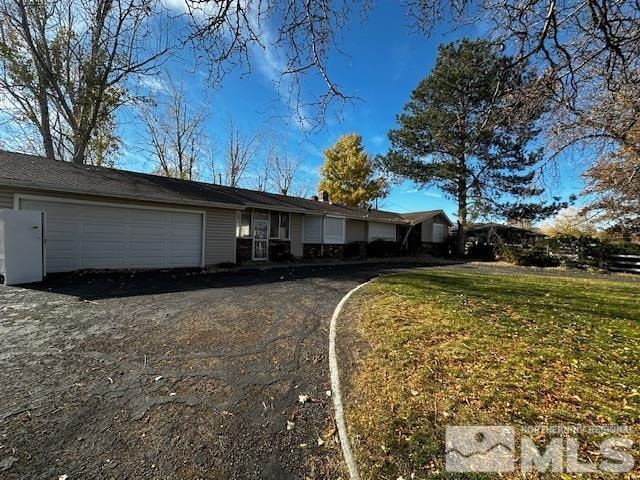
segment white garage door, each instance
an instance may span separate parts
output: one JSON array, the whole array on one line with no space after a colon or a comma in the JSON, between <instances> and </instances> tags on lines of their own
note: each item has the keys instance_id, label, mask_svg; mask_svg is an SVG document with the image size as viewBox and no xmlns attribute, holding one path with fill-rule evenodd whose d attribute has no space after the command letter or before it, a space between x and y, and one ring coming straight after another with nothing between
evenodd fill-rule
<instances>
[{"instance_id":1,"label":"white garage door","mask_svg":"<svg viewBox=\"0 0 640 480\"><path fill-rule=\"evenodd\" d=\"M202 260L202 235L203 213L133 208L107 204L87 204L24 198L20 201L20 209L46 211L46 262L47 272L60 272L91 268L141 268L200 267Z\"/></svg>"}]
</instances>

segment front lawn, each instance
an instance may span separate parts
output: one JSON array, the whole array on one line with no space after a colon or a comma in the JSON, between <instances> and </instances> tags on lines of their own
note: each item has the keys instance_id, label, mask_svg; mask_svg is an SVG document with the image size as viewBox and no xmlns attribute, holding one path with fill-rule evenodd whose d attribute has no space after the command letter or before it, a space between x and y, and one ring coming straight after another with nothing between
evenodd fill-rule
<instances>
[{"instance_id":1,"label":"front lawn","mask_svg":"<svg viewBox=\"0 0 640 480\"><path fill-rule=\"evenodd\" d=\"M432 270L381 278L364 289L357 300L360 310L357 328L368 344L368 351L349 380L347 419L363 479L423 478L435 474L444 474L444 431L446 425L625 425L634 427L633 438L638 445L640 361L640 284L549 276L489 274L451 270ZM585 435L583 457L597 460L597 438Z\"/></svg>"}]
</instances>

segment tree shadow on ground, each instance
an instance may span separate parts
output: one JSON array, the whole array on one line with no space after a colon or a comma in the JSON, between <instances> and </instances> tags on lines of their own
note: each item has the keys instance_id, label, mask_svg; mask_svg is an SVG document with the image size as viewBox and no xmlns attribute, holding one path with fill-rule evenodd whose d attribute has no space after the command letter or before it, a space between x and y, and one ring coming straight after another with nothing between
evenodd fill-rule
<instances>
[{"instance_id":1,"label":"tree shadow on ground","mask_svg":"<svg viewBox=\"0 0 640 480\"><path fill-rule=\"evenodd\" d=\"M238 287L317 278L329 280L351 280L355 282L364 282L378 275L406 268L435 266L431 262L399 262L395 261L354 265L308 266L286 266L263 269L258 268L254 269L222 272L208 272L196 269L141 271L83 272L57 274L49 274L43 282L23 285L19 287L33 290L56 293L73 296L86 300L94 300L192 291L206 289Z\"/></svg>"}]
</instances>

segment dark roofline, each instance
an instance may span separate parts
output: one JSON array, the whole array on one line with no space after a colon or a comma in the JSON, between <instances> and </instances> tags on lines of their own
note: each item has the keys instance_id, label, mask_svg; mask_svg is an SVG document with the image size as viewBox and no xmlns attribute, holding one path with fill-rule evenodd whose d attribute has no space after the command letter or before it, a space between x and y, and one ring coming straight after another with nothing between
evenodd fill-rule
<instances>
[{"instance_id":1,"label":"dark roofline","mask_svg":"<svg viewBox=\"0 0 640 480\"><path fill-rule=\"evenodd\" d=\"M448 223L450 227L453 226L453 222L449 218L445 211L441 209L437 210L434 210L418 212L405 213L400 215L408 221L410 222L410 225L414 226L438 215L442 215Z\"/></svg>"},{"instance_id":2,"label":"dark roofline","mask_svg":"<svg viewBox=\"0 0 640 480\"><path fill-rule=\"evenodd\" d=\"M0 160L6 160L10 162L29 161L33 163L37 161L56 162L75 173L92 172L109 175L108 180L115 183L131 180L130 186L138 184L140 179L159 185L160 193L156 195L146 193L134 196L126 193L116 193L112 190L101 189L99 184L86 188L58 184L44 181L31 172L22 179L5 176L0 171L0 185L11 187L62 193L70 193L172 204L177 204L243 210L247 208L258 208L272 210L321 215L333 215L349 219L409 225L411 221L401 214L388 211L355 207L269 192L262 192L240 187L233 187L190 180L177 179L146 173L92 165L80 165L29 154L0 150ZM194 189L180 191L179 185L191 185ZM216 195L220 197L219 201L205 199ZM444 211L432 211L441 214L450 222ZM166 194L162 196L162 188Z\"/></svg>"},{"instance_id":3,"label":"dark roofline","mask_svg":"<svg viewBox=\"0 0 640 480\"><path fill-rule=\"evenodd\" d=\"M473 224L468 228L467 232L475 230L480 230L494 228L498 228L508 230L516 230L542 236L547 236L547 235L537 230L519 227L505 224L502 224L490 222L486 223Z\"/></svg>"}]
</instances>

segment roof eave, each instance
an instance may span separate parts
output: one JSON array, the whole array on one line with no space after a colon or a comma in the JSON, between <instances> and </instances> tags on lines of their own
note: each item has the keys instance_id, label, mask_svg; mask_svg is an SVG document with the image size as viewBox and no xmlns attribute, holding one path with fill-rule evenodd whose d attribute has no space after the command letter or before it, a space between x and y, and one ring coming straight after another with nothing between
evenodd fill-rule
<instances>
[{"instance_id":1,"label":"roof eave","mask_svg":"<svg viewBox=\"0 0 640 480\"><path fill-rule=\"evenodd\" d=\"M172 199L144 196L145 197L112 194L71 188L63 188L49 185L37 184L12 179L0 178L0 186L18 188L45 192L66 193L87 195L118 199L123 199L135 201L146 201L167 204L174 204L190 206L207 207L237 210L245 210L245 205L238 204L219 202L199 201L182 198Z\"/></svg>"}]
</instances>

